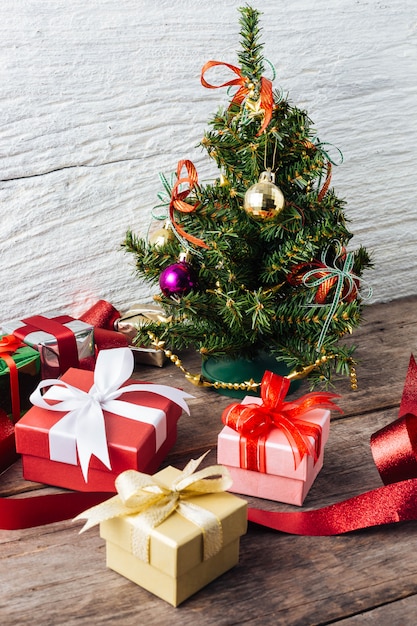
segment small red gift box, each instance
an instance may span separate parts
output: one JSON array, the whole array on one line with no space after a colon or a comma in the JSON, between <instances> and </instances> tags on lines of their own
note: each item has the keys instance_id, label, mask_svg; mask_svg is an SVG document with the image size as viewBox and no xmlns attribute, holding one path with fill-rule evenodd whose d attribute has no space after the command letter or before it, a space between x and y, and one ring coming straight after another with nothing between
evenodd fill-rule
<instances>
[{"instance_id":1,"label":"small red gift box","mask_svg":"<svg viewBox=\"0 0 417 626\"><path fill-rule=\"evenodd\" d=\"M338 408L331 404L335 394L320 393L307 395L294 402L283 402L289 386L289 380L266 371L261 386L261 398L247 397L240 403L234 403L225 409L222 419L226 425L218 436L217 458L219 463L227 467L233 480L231 491L238 493L300 506L323 465L324 447L329 435L330 417L329 408Z\"/></svg>"},{"instance_id":2,"label":"small red gift box","mask_svg":"<svg viewBox=\"0 0 417 626\"><path fill-rule=\"evenodd\" d=\"M30 407L29 396L39 381L39 353L24 344L12 335L0 335L0 472L8 468L18 457L15 447L14 423L20 418L22 412Z\"/></svg>"},{"instance_id":3,"label":"small red gift box","mask_svg":"<svg viewBox=\"0 0 417 626\"><path fill-rule=\"evenodd\" d=\"M0 472L2 472L8 468L11 464L15 462L18 457L15 448L15 432L14 425L6 413L0 409Z\"/></svg>"},{"instance_id":4,"label":"small red gift box","mask_svg":"<svg viewBox=\"0 0 417 626\"><path fill-rule=\"evenodd\" d=\"M71 367L81 367L85 369L94 369L94 352L93 327L89 324L66 315L54 316L35 315L21 320L13 320L2 324L3 332L15 335L19 339L39 351L41 363L41 375L43 379L57 377Z\"/></svg>"},{"instance_id":5,"label":"small red gift box","mask_svg":"<svg viewBox=\"0 0 417 626\"><path fill-rule=\"evenodd\" d=\"M52 381L42 381L31 399L35 404L16 425L16 448L22 455L24 479L81 491L115 491L115 479L120 472L131 469L147 472L155 472L176 441L177 423L183 409L189 411L184 399L192 396L177 389L162 385L144 384L128 379L133 369L133 357L129 348L117 348L110 350L104 350L99 353L95 372L73 369L68 370L42 397L40 391Z\"/></svg>"}]
</instances>

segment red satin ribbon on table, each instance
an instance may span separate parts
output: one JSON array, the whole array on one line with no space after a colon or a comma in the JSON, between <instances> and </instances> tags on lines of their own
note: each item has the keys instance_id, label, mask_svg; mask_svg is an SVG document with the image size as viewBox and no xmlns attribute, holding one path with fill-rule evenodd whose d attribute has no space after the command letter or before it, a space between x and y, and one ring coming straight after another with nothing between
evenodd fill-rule
<instances>
[{"instance_id":1,"label":"red satin ribbon on table","mask_svg":"<svg viewBox=\"0 0 417 626\"><path fill-rule=\"evenodd\" d=\"M9 368L10 380L11 405L12 407L12 417L15 422L20 418L20 398L19 393L18 370L15 362L11 355L24 345L18 338L13 335L5 335L0 340L0 359L3 359Z\"/></svg>"},{"instance_id":2,"label":"red satin ribbon on table","mask_svg":"<svg viewBox=\"0 0 417 626\"><path fill-rule=\"evenodd\" d=\"M251 81L241 73L240 68L224 62L210 60L204 65L201 72L201 82L204 87L213 89L232 86L240 87L233 97L230 106L235 104L240 106L244 100L251 92L250 85ZM264 120L257 134L258 137L267 127L272 117L273 107L273 99L272 82L268 79L262 76L261 80L260 97L260 106L264 112ZM204 77L205 71L215 66L224 66L228 68L236 74L237 78L228 81L220 85L213 85L207 82Z\"/></svg>"},{"instance_id":3,"label":"red satin ribbon on table","mask_svg":"<svg viewBox=\"0 0 417 626\"><path fill-rule=\"evenodd\" d=\"M0 530L15 530L33 527L71 519L88 508L100 503L114 495L110 493L90 492L71 492L21 498L0 498Z\"/></svg>"},{"instance_id":4,"label":"red satin ribbon on table","mask_svg":"<svg viewBox=\"0 0 417 626\"><path fill-rule=\"evenodd\" d=\"M253 508L248 508L248 521L285 533L309 536L325 536L336 535L380 525L403 521L417 520L417 478L388 485L321 509L309 511L295 512L271 512Z\"/></svg>"},{"instance_id":5,"label":"red satin ribbon on table","mask_svg":"<svg viewBox=\"0 0 417 626\"><path fill-rule=\"evenodd\" d=\"M171 194L171 198L169 208L169 215L172 226L179 235L188 241L200 247L208 249L209 247L204 241L187 233L175 220L175 210L184 213L192 213L199 205L199 201L192 205L184 201L191 192L194 187L198 184L198 177L196 169L193 163L189 160L182 160L178 162L176 175L177 179L173 187ZM184 167L187 172L187 176L182 176L182 171ZM180 190L181 186L188 185L188 188Z\"/></svg>"},{"instance_id":6,"label":"red satin ribbon on table","mask_svg":"<svg viewBox=\"0 0 417 626\"><path fill-rule=\"evenodd\" d=\"M63 372L72 367L79 367L79 360L76 340L73 332L63 324L70 322L73 318L66 316L62 316L52 319L37 315L21 320L26 325L15 330L14 334L23 340L29 334L40 330L50 334L56 338L58 346L60 369Z\"/></svg>"},{"instance_id":7,"label":"red satin ribbon on table","mask_svg":"<svg viewBox=\"0 0 417 626\"><path fill-rule=\"evenodd\" d=\"M396 522L417 520L417 416L409 411L417 412L417 366L413 356L411 356L400 408L400 417L371 436L371 448L374 460L385 486L364 493L354 497L317 510L290 512L272 512L254 508L248 508L248 521L285 533L314 536L325 536L342 534L348 532Z\"/></svg>"},{"instance_id":8,"label":"red satin ribbon on table","mask_svg":"<svg viewBox=\"0 0 417 626\"><path fill-rule=\"evenodd\" d=\"M339 409L332 401L339 396L331 393L315 392L307 394L297 400L290 402L284 401L290 386L290 380L266 370L261 382L261 396L262 404L253 403L247 404L234 403L226 407L222 415L223 423L238 432L240 436L240 468L266 473L266 463L265 446L267 437L270 431L276 428L282 430L290 443L294 457L294 463L296 468L306 454L311 455L316 463L321 447L321 426L301 419L306 412L315 408ZM314 437L314 447L309 438Z\"/></svg>"}]
</instances>

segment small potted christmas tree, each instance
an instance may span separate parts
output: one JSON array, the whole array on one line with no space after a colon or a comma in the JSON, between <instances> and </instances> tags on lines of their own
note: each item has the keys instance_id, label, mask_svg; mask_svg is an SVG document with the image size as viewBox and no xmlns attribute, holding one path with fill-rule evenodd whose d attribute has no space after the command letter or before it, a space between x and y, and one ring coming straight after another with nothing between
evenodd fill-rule
<instances>
[{"instance_id":1,"label":"small potted christmas tree","mask_svg":"<svg viewBox=\"0 0 417 626\"><path fill-rule=\"evenodd\" d=\"M164 229L158 228L146 238L127 232L124 248L135 255L138 277L160 286L160 293L153 297L165 312L162 320L138 327L137 344L163 347L171 352L193 346L202 354L202 375L188 377L197 384L208 378L216 388L257 389L256 372L248 385L246 371L240 381L237 359L251 360L268 355L269 363L264 369L274 369L270 364L284 364L291 377L308 376L313 384L328 383L334 373L350 376L353 389L356 385L353 353L355 347L343 345L341 339L360 324L364 298L361 274L371 264L367 251L362 247L353 252L346 250L351 237L344 214L344 203L330 186L332 162L318 138L306 113L289 103L264 75L266 65L260 40L259 12L247 6L240 9L241 48L238 54L239 67L217 61L208 61L202 69L201 82L205 88L229 87L234 89L227 105L219 110L210 121L200 145L218 165L219 175L211 184L199 185L197 172L190 160L179 161L172 189L166 177L161 177L170 196ZM226 82L217 85L209 82L220 69L228 76ZM216 364L221 366L231 361L234 366L216 375Z\"/></svg>"}]
</instances>

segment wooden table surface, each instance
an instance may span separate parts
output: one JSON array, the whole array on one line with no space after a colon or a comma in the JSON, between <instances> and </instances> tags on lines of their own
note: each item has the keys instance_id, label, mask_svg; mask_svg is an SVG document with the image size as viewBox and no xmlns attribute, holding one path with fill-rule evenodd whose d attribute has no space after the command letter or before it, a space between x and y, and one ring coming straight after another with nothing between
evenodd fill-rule
<instances>
[{"instance_id":1,"label":"wooden table surface","mask_svg":"<svg viewBox=\"0 0 417 626\"><path fill-rule=\"evenodd\" d=\"M105 547L96 527L79 536L80 524L69 521L24 530L0 532L0 623L32 626L94 624L152 625L205 625L260 624L290 625L337 624L341 626L372 624L408 625L417 623L417 522L407 522L331 537L292 536L250 524L246 535L241 539L240 564L175 608L105 567ZM337 381L335 390L343 395L339 403L345 414L333 413L329 440L325 450L324 466L309 493L301 511L328 505L383 485L370 454L369 435L396 418L411 351L417 352L417 300L416 296L384 304L372 305L365 310L365 322L352 338L357 346L359 391L351 392L347 381ZM215 463L217 435L221 428L220 415L230 399L215 392L190 386L176 367L170 364L163 368L142 367L138 372L138 378L182 387L196 396L190 402L191 418L184 414L180 420L177 442L166 462L181 468L189 460L210 449L207 463ZM57 490L23 480L19 460L0 478L0 495L52 493ZM250 506L283 511L301 509L274 502L247 497ZM198 359L191 355L184 363L198 372Z\"/></svg>"}]
</instances>

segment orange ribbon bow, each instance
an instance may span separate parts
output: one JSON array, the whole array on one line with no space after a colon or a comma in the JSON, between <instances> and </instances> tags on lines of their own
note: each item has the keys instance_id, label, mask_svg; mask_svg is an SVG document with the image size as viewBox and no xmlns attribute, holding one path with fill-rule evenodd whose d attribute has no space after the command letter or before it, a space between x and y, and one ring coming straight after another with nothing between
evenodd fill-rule
<instances>
[{"instance_id":1,"label":"orange ribbon bow","mask_svg":"<svg viewBox=\"0 0 417 626\"><path fill-rule=\"evenodd\" d=\"M181 237L196 245L207 249L209 246L202 240L187 233L175 220L175 210L185 213L190 213L196 210L200 203L190 204L185 202L185 198L190 194L193 189L198 183L198 177L196 169L193 163L189 160L182 160L178 162L176 175L177 179L173 187L171 194L171 198L169 208L169 215L172 226ZM187 176L180 176L184 166L187 171ZM181 186L187 184L188 188L180 190Z\"/></svg>"},{"instance_id":2,"label":"orange ribbon bow","mask_svg":"<svg viewBox=\"0 0 417 626\"><path fill-rule=\"evenodd\" d=\"M295 469L306 454L312 455L315 463L320 455L322 430L320 426L300 419L306 412L316 408L334 409L341 410L333 401L338 395L326 392L315 392L309 393L292 402L283 401L291 384L289 379L278 375L266 370L261 382L261 394L262 404L244 404L234 403L225 409L222 416L223 423L237 431L240 435L240 459L242 468L265 473L266 469L265 445L268 434L272 429L277 428L283 431L291 446L294 458ZM314 437L314 447L309 438Z\"/></svg>"},{"instance_id":3,"label":"orange ribbon bow","mask_svg":"<svg viewBox=\"0 0 417 626\"><path fill-rule=\"evenodd\" d=\"M15 423L20 417L20 405L19 388L17 366L11 355L24 345L22 342L13 335L5 335L0 340L0 359L3 359L9 368L10 376L10 390L11 394L12 416Z\"/></svg>"},{"instance_id":4,"label":"orange ribbon bow","mask_svg":"<svg viewBox=\"0 0 417 626\"><path fill-rule=\"evenodd\" d=\"M245 99L251 92L252 88L250 80L244 76L239 68L228 63L216 61L208 61L203 67L201 73L201 82L204 87L213 89L217 88L233 86L239 86L238 90L235 94L231 102L229 107L235 104L240 106ZM256 136L261 135L268 125L271 120L272 116L274 100L273 99L272 82L265 77L261 77L260 98L260 107L264 112L264 120ZM235 73L238 77L219 85L212 85L205 80L204 75L207 70L215 66L225 66Z\"/></svg>"}]
</instances>

